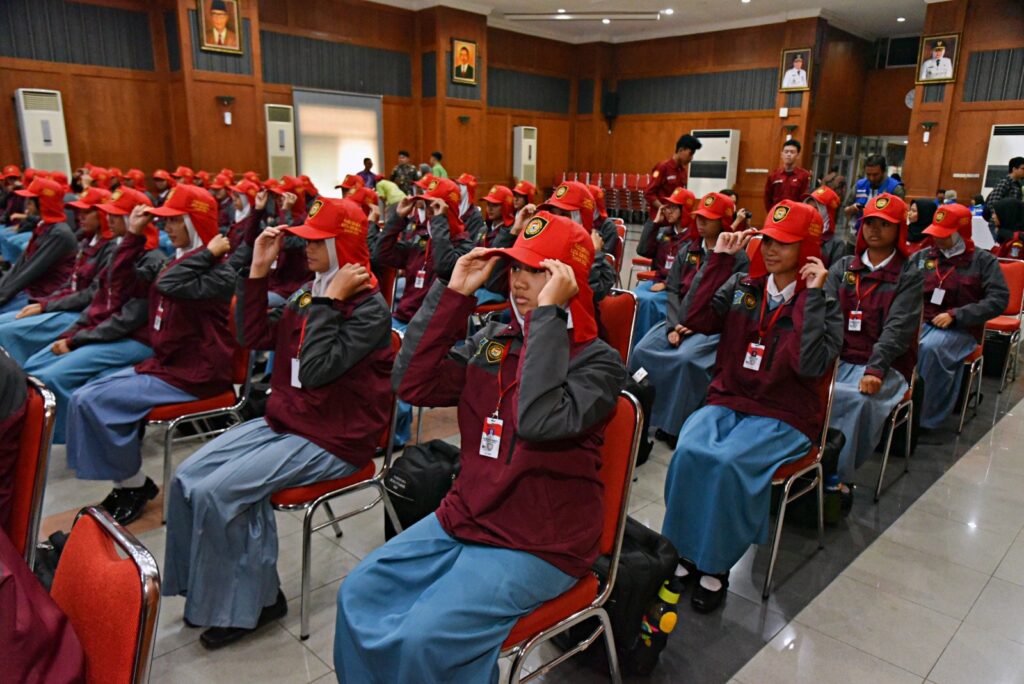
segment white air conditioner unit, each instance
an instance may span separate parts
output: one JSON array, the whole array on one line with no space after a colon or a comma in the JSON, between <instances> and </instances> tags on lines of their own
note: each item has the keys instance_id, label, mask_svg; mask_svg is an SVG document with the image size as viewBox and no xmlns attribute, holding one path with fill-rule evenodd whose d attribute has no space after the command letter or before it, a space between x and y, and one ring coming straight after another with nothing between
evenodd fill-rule
<instances>
[{"instance_id":1,"label":"white air conditioner unit","mask_svg":"<svg viewBox=\"0 0 1024 684\"><path fill-rule=\"evenodd\" d=\"M992 128L985 165L982 194L986 198L994 188L1008 173L1008 162L1012 157L1024 156L1024 124L1012 124L1008 125L994 125Z\"/></svg>"},{"instance_id":2,"label":"white air conditioner unit","mask_svg":"<svg viewBox=\"0 0 1024 684\"><path fill-rule=\"evenodd\" d=\"M689 177L687 188L699 198L709 192L717 192L725 188L732 188L735 184L737 175L740 140L740 131L736 129L714 129L712 130L692 130L691 134L702 143L702 148L696 152L689 166Z\"/></svg>"},{"instance_id":3,"label":"white air conditioner unit","mask_svg":"<svg viewBox=\"0 0 1024 684\"><path fill-rule=\"evenodd\" d=\"M280 178L285 175L296 175L296 158L295 141L294 110L292 106L286 105L266 104L265 109L269 177Z\"/></svg>"},{"instance_id":4,"label":"white air conditioner unit","mask_svg":"<svg viewBox=\"0 0 1024 684\"><path fill-rule=\"evenodd\" d=\"M47 171L62 171L70 177L71 168L61 95L60 91L32 89L17 89L15 93L16 105L25 166Z\"/></svg>"},{"instance_id":5,"label":"white air conditioner unit","mask_svg":"<svg viewBox=\"0 0 1024 684\"><path fill-rule=\"evenodd\" d=\"M537 181L537 128L529 126L515 126L513 130L513 164L512 175L517 181L524 180L536 185Z\"/></svg>"}]
</instances>

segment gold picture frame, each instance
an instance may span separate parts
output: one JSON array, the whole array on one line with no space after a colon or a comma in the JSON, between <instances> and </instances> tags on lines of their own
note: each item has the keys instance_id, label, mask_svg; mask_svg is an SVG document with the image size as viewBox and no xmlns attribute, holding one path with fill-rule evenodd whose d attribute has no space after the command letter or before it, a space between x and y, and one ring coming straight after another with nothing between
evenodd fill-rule
<instances>
[{"instance_id":1,"label":"gold picture frame","mask_svg":"<svg viewBox=\"0 0 1024 684\"><path fill-rule=\"evenodd\" d=\"M915 83L921 85L950 83L955 81L958 62L961 33L949 33L926 36L922 37L915 74Z\"/></svg>"},{"instance_id":2,"label":"gold picture frame","mask_svg":"<svg viewBox=\"0 0 1024 684\"><path fill-rule=\"evenodd\" d=\"M243 55L242 38L242 26L240 8L241 0L196 0L197 12L199 19L199 31L200 49L204 51Z\"/></svg>"},{"instance_id":3,"label":"gold picture frame","mask_svg":"<svg viewBox=\"0 0 1024 684\"><path fill-rule=\"evenodd\" d=\"M451 43L452 64L451 77L452 82L465 85L478 85L477 42L452 38Z\"/></svg>"},{"instance_id":4,"label":"gold picture frame","mask_svg":"<svg viewBox=\"0 0 1024 684\"><path fill-rule=\"evenodd\" d=\"M779 92L796 92L809 91L812 74L812 50L809 46L801 48L785 49L781 52Z\"/></svg>"}]
</instances>

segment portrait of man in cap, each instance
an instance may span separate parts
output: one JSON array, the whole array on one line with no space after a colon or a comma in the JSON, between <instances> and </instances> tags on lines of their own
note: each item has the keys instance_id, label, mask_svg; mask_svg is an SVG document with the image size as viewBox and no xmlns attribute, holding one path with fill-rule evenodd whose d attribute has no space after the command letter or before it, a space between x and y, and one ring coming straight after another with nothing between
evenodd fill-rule
<instances>
[{"instance_id":1,"label":"portrait of man in cap","mask_svg":"<svg viewBox=\"0 0 1024 684\"><path fill-rule=\"evenodd\" d=\"M955 65L959 34L935 36L923 37L922 47L918 69L917 84L952 82L955 78Z\"/></svg>"},{"instance_id":2,"label":"portrait of man in cap","mask_svg":"<svg viewBox=\"0 0 1024 684\"><path fill-rule=\"evenodd\" d=\"M238 2L234 0L198 0L199 12L202 21L201 32L203 38L201 48L205 50L213 51L241 53L241 48L238 31L240 24Z\"/></svg>"},{"instance_id":3,"label":"portrait of man in cap","mask_svg":"<svg viewBox=\"0 0 1024 684\"><path fill-rule=\"evenodd\" d=\"M810 48L800 48L783 50L782 57L782 77L779 91L803 91L809 89Z\"/></svg>"}]
</instances>

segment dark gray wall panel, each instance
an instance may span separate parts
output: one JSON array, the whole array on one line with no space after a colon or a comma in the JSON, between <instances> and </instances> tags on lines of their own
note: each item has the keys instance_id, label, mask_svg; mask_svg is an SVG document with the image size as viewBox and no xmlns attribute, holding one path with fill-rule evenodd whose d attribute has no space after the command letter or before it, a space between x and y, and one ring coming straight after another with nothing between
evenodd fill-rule
<instances>
[{"instance_id":1,"label":"dark gray wall panel","mask_svg":"<svg viewBox=\"0 0 1024 684\"><path fill-rule=\"evenodd\" d=\"M621 115L723 111L742 111L774 109L778 75L777 70L769 68L736 71L622 80L618 81L619 111Z\"/></svg>"},{"instance_id":2,"label":"dark gray wall panel","mask_svg":"<svg viewBox=\"0 0 1024 684\"><path fill-rule=\"evenodd\" d=\"M436 97L436 52L431 51L421 54L421 61L422 78L421 89L421 97L426 98L432 98Z\"/></svg>"},{"instance_id":3,"label":"dark gray wall panel","mask_svg":"<svg viewBox=\"0 0 1024 684\"><path fill-rule=\"evenodd\" d=\"M578 114L593 114L593 109L595 84L593 79L580 79L578 84L577 111Z\"/></svg>"},{"instance_id":4,"label":"dark gray wall panel","mask_svg":"<svg viewBox=\"0 0 1024 684\"><path fill-rule=\"evenodd\" d=\"M797 108L802 107L804 92L792 92L786 93L786 107L791 108Z\"/></svg>"},{"instance_id":5,"label":"dark gray wall panel","mask_svg":"<svg viewBox=\"0 0 1024 684\"><path fill-rule=\"evenodd\" d=\"M944 101L945 88L945 84L933 84L931 85L925 85L923 89L923 102L930 103L938 103Z\"/></svg>"},{"instance_id":6,"label":"dark gray wall panel","mask_svg":"<svg viewBox=\"0 0 1024 684\"><path fill-rule=\"evenodd\" d=\"M243 54L237 54L205 51L200 49L201 39L199 31L199 25L198 16L195 10L189 10L189 17L193 65L194 69L241 75L252 75L251 46L251 28L249 19L243 18L242 23L241 41Z\"/></svg>"},{"instance_id":7,"label":"dark gray wall panel","mask_svg":"<svg viewBox=\"0 0 1024 684\"><path fill-rule=\"evenodd\" d=\"M991 101L1024 100L1024 46L1023 48L974 52L969 55L968 70L963 89L963 100L967 102L978 101Z\"/></svg>"},{"instance_id":8,"label":"dark gray wall panel","mask_svg":"<svg viewBox=\"0 0 1024 684\"><path fill-rule=\"evenodd\" d=\"M565 114L569 114L570 80L505 69L488 68L488 106Z\"/></svg>"},{"instance_id":9,"label":"dark gray wall panel","mask_svg":"<svg viewBox=\"0 0 1024 684\"><path fill-rule=\"evenodd\" d=\"M181 68L181 56L179 35L177 23L176 12L172 10L164 11L163 16L166 36L169 67L171 71L179 71Z\"/></svg>"}]
</instances>

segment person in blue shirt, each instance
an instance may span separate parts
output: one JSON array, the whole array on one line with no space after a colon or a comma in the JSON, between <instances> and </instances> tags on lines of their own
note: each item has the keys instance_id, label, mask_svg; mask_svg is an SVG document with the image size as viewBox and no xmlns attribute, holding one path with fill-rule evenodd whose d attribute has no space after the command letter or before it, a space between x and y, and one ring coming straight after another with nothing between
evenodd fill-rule
<instances>
[{"instance_id":1,"label":"person in blue shirt","mask_svg":"<svg viewBox=\"0 0 1024 684\"><path fill-rule=\"evenodd\" d=\"M887 165L886 158L879 154L874 154L867 157L864 166L864 176L856 182L852 198L848 198L848 203L844 210L848 220L856 221L855 228L859 230L862 214L865 206L869 199L884 193L889 193L905 200L905 189L902 183L887 174Z\"/></svg>"}]
</instances>

